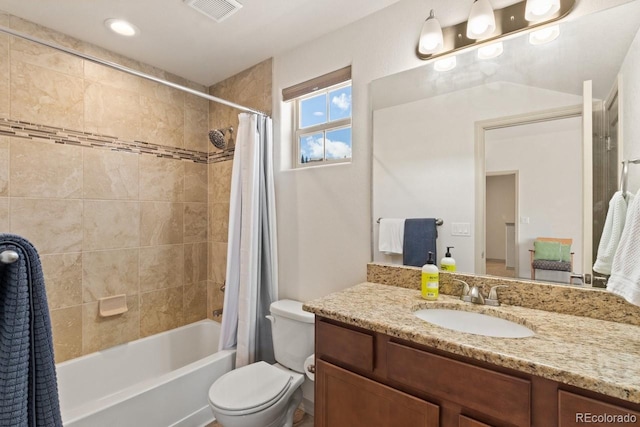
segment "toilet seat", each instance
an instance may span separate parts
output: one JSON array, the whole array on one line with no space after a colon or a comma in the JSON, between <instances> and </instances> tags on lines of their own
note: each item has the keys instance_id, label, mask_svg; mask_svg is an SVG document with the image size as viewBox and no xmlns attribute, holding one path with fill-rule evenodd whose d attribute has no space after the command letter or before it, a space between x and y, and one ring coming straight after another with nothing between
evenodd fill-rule
<instances>
[{"instance_id":1,"label":"toilet seat","mask_svg":"<svg viewBox=\"0 0 640 427\"><path fill-rule=\"evenodd\" d=\"M258 362L233 370L222 376L212 385L209 391L209 402L221 413L229 415L246 415L258 412L271 406L285 395L292 385L293 376L283 370L263 362Z\"/></svg>"}]
</instances>

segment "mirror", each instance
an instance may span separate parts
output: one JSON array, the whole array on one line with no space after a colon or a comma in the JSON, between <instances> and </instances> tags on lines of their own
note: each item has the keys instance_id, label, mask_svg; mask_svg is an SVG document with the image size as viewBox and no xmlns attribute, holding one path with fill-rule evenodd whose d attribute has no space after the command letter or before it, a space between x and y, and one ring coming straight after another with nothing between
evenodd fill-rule
<instances>
[{"instance_id":1,"label":"mirror","mask_svg":"<svg viewBox=\"0 0 640 427\"><path fill-rule=\"evenodd\" d=\"M372 187L373 261L402 263L402 257L378 252L378 218L442 217L444 224L438 228L437 257L444 257L446 246L452 246L458 271L480 274L495 272L491 260L503 263L496 274L531 279L530 250L536 237L571 238L572 270L580 279L571 281L567 272L536 270L536 279L551 282L583 284L584 274L590 274L610 198L619 186L619 161L640 156L640 98L640 2L632 2L560 23L560 37L547 44L531 45L527 34L503 41L504 53L493 59L479 60L476 49L457 55L457 68L444 72L435 71L432 63L371 82L373 125L373 183ZM636 192L640 186L640 167L629 172L629 190Z\"/></svg>"}]
</instances>

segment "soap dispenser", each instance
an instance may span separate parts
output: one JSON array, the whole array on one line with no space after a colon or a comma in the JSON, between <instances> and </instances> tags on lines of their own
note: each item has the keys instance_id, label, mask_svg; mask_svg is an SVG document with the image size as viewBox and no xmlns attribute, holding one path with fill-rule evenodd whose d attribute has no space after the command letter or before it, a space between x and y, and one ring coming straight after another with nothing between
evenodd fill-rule
<instances>
[{"instance_id":1,"label":"soap dispenser","mask_svg":"<svg viewBox=\"0 0 640 427\"><path fill-rule=\"evenodd\" d=\"M421 292L422 298L429 300L437 300L439 295L439 271L435 263L433 252L428 252L427 264L422 267L421 280L422 283L421 288Z\"/></svg>"},{"instance_id":2,"label":"soap dispenser","mask_svg":"<svg viewBox=\"0 0 640 427\"><path fill-rule=\"evenodd\" d=\"M452 249L455 247L446 247L447 249L445 256L441 260L441 270L451 272L455 272L456 270L456 264L455 259L451 256L450 249Z\"/></svg>"}]
</instances>

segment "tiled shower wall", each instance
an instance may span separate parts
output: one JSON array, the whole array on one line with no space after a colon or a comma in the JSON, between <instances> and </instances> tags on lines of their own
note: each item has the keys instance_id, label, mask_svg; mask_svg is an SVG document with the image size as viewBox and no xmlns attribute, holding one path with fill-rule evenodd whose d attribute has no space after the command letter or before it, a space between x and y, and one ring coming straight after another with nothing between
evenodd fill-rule
<instances>
[{"instance_id":1,"label":"tiled shower wall","mask_svg":"<svg viewBox=\"0 0 640 427\"><path fill-rule=\"evenodd\" d=\"M207 316L207 248L209 226L216 237L223 234L208 221L208 167L206 163L209 101L5 35L0 35L0 136L0 181L0 232L8 231L28 237L40 251L46 278L57 362L193 322ZM200 90L207 90L173 76L0 12L0 24ZM98 298L126 293L129 311L123 315L107 318L98 317Z\"/></svg>"},{"instance_id":2,"label":"tiled shower wall","mask_svg":"<svg viewBox=\"0 0 640 427\"><path fill-rule=\"evenodd\" d=\"M227 241L233 146L227 150L220 150L209 143L209 155L210 159L209 170L209 261L208 312L209 317L216 319L212 315L213 310L223 307L224 294L219 290L225 281L227 250ZM209 88L209 94L267 113L271 116L272 106L272 58L258 64ZM234 138L237 133L238 125L238 110L219 104L211 102L209 106L209 122L212 129L233 126L234 130Z\"/></svg>"}]
</instances>

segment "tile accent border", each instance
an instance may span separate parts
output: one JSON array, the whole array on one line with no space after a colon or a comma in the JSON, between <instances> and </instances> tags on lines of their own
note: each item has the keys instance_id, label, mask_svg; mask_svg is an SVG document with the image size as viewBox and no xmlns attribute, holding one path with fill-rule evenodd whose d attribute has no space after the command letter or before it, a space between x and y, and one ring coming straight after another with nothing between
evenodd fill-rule
<instances>
[{"instance_id":1,"label":"tile accent border","mask_svg":"<svg viewBox=\"0 0 640 427\"><path fill-rule=\"evenodd\" d=\"M114 151L153 155L157 157L189 161L196 163L205 164L228 160L233 158L233 149L229 149L216 153L209 153L181 148L160 145L142 141L128 141L112 136L90 133L14 120L0 118L0 136L5 136L32 140L37 141L80 146L90 148L106 149Z\"/></svg>"}]
</instances>

